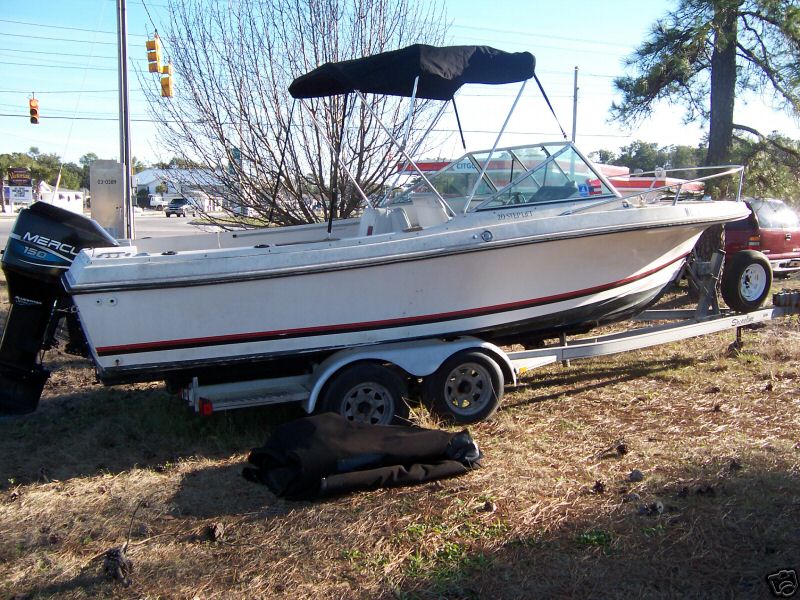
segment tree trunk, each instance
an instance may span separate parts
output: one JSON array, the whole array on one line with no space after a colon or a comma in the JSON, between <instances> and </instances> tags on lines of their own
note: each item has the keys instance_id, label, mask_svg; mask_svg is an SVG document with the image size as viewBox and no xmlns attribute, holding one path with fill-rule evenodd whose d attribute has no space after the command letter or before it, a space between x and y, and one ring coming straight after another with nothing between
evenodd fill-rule
<instances>
[{"instance_id":1,"label":"tree trunk","mask_svg":"<svg viewBox=\"0 0 800 600\"><path fill-rule=\"evenodd\" d=\"M707 165L726 164L730 159L732 142L733 120L736 80L736 46L738 30L738 7L742 0L714 0L715 14L713 24L715 33L714 46L711 63L710 126L708 151L706 161Z\"/></svg>"},{"instance_id":2,"label":"tree trunk","mask_svg":"<svg viewBox=\"0 0 800 600\"><path fill-rule=\"evenodd\" d=\"M738 10L741 0L714 0L714 48L711 60L711 84L709 145L705 165L711 166L729 163L731 154L736 77L736 46L738 30ZM721 225L710 228L703 233L694 249L699 260L708 261L716 250L724 248L724 227ZM712 186L707 187L707 192L716 197L723 197L729 195L729 188L733 182L727 178Z\"/></svg>"}]
</instances>

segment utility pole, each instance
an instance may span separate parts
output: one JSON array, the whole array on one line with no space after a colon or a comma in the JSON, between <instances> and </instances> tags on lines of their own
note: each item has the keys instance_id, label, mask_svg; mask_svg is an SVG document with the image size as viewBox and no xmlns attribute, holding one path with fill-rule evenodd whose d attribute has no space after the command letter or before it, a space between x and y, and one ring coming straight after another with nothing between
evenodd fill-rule
<instances>
[{"instance_id":1,"label":"utility pole","mask_svg":"<svg viewBox=\"0 0 800 600\"><path fill-rule=\"evenodd\" d=\"M125 238L134 239L134 218L131 189L132 183L129 100L128 96L127 41L127 31L126 0L117 0L118 52L119 117L120 147L120 161L122 165L123 203Z\"/></svg>"},{"instance_id":2,"label":"utility pole","mask_svg":"<svg viewBox=\"0 0 800 600\"><path fill-rule=\"evenodd\" d=\"M572 134L572 142L575 143L576 139L577 112L578 98L578 68L576 65L574 68L574 79L573 102L573 111Z\"/></svg>"}]
</instances>

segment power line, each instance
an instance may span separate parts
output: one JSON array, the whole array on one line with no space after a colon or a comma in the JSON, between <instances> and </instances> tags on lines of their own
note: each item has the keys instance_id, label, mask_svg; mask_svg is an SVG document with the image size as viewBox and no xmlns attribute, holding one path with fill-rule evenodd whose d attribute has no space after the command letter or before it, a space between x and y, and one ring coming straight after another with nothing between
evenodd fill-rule
<instances>
[{"instance_id":1,"label":"power line","mask_svg":"<svg viewBox=\"0 0 800 600\"><path fill-rule=\"evenodd\" d=\"M36 54L54 56L69 56L89 58L93 60L97 58L102 59L110 59L117 60L117 57L103 56L99 56L95 55L90 57L85 54L81 54L58 52L34 51L0 48L0 52L14 52L26 54L32 53ZM82 67L86 67L86 63L70 62L60 62L50 62L49 64L72 65ZM128 57L129 62L136 62L143 63L147 62L147 59L130 55ZM13 58L15 57L4 56L2 58ZM17 63L1 63L4 64L19 64ZM38 57L30 57L33 59L38 59ZM95 69L99 67L91 67L91 69ZM48 59L40 59L43 60L50 60Z\"/></svg>"},{"instance_id":2,"label":"power line","mask_svg":"<svg viewBox=\"0 0 800 600\"><path fill-rule=\"evenodd\" d=\"M70 61L62 61L54 59L35 57L28 57L31 59L39 59L47 62L33 64L13 62L8 62L0 61L0 64L35 66L51 67L56 66L87 68L91 70L115 70L117 68L93 66L88 65L95 57L86 55L87 61L82 62ZM129 62L139 61L140 62L144 59L138 59L129 55ZM13 60L17 57L2 55L0 58Z\"/></svg>"},{"instance_id":3,"label":"power line","mask_svg":"<svg viewBox=\"0 0 800 600\"><path fill-rule=\"evenodd\" d=\"M604 78L615 79L621 75L600 74L582 71L581 70L580 75L596 78Z\"/></svg>"},{"instance_id":4,"label":"power line","mask_svg":"<svg viewBox=\"0 0 800 600\"><path fill-rule=\"evenodd\" d=\"M80 114L88 118L99 118L116 116L117 112L108 111L92 110L83 111L79 113L71 109L58 108L52 107L47 109L47 116L51 117L76 116ZM19 108L19 104L0 103L0 109L13 110ZM137 117L142 118L146 117L147 113L136 113Z\"/></svg>"},{"instance_id":5,"label":"power line","mask_svg":"<svg viewBox=\"0 0 800 600\"><path fill-rule=\"evenodd\" d=\"M73 109L61 108L48 104L47 114L50 116L55 116L61 114L71 115L75 114L76 115L80 114L86 116L98 117L109 116L115 116L119 113L116 111L87 109L77 114ZM15 109L19 108L21 104L17 103L4 103L0 102L0 108L9 109ZM143 112L141 113L135 113L138 117L147 116L147 113Z\"/></svg>"},{"instance_id":6,"label":"power line","mask_svg":"<svg viewBox=\"0 0 800 600\"><path fill-rule=\"evenodd\" d=\"M26 34L17 34L2 32L0 32L0 36L4 36L29 39L37 39L51 41L57 41L79 43L110 45L116 46L118 42L107 42L101 41L85 40L65 38L60 38L41 36L37 36Z\"/></svg>"},{"instance_id":7,"label":"power line","mask_svg":"<svg viewBox=\"0 0 800 600\"><path fill-rule=\"evenodd\" d=\"M565 76L574 77L574 71L564 71L542 70L537 70L537 73L542 74L548 74L561 76ZM594 73L579 71L579 76L583 76L599 78L608 78L612 79L620 76L618 75L606 74Z\"/></svg>"},{"instance_id":8,"label":"power line","mask_svg":"<svg viewBox=\"0 0 800 600\"><path fill-rule=\"evenodd\" d=\"M98 69L103 70L108 70L108 67L87 67L87 62L68 61L68 62L45 58L41 58L37 56L33 56L29 59L35 59L47 61L45 64L27 65L28 66L51 66L55 65L72 66L76 66L82 68ZM109 57L102 57L90 56L83 54L71 54L52 52L38 52L38 54L58 56L82 56L87 59L93 60L95 58L111 58ZM146 59L132 56L128 57L129 62L146 62ZM15 57L5 55L0 58L11 59L15 59ZM0 64L24 64L13 62L0 62ZM0 53L4 50L0 48Z\"/></svg>"},{"instance_id":9,"label":"power line","mask_svg":"<svg viewBox=\"0 0 800 600\"><path fill-rule=\"evenodd\" d=\"M550 49L559 50L581 54L602 55L620 57L620 51L600 50L596 48L579 48L571 46L545 44L537 43L535 48L544 49ZM528 50L530 47L529 43L521 41L503 40L503 46L512 46ZM484 42L490 44L497 44L497 38L480 38L472 36L470 39L470 43Z\"/></svg>"},{"instance_id":10,"label":"power line","mask_svg":"<svg viewBox=\"0 0 800 600\"><path fill-rule=\"evenodd\" d=\"M26 50L7 48L0 48L0 51L7 52L11 52L27 54L37 54L59 56L63 56L86 57L86 54L59 52L52 52L32 50ZM92 58L111 59L116 60L117 56L102 56L96 55Z\"/></svg>"},{"instance_id":11,"label":"power line","mask_svg":"<svg viewBox=\"0 0 800 600\"><path fill-rule=\"evenodd\" d=\"M73 120L90 121L118 121L118 118L50 116L43 117L43 119ZM205 121L190 121L168 120L144 119L130 119L135 122L160 123L178 123L201 124ZM622 138L628 139L634 136L631 135L609 134L603 133L581 134L582 137L599 137ZM556 132L507 131L506 133L510 135L556 135ZM496 134L496 130L478 130L464 129L463 132L473 134ZM460 130L454 129L443 129L435 128L431 132L440 133L456 133ZM28 115L23 115L0 113L0 117L8 117L29 118Z\"/></svg>"},{"instance_id":12,"label":"power line","mask_svg":"<svg viewBox=\"0 0 800 600\"><path fill-rule=\"evenodd\" d=\"M111 118L109 117L87 117L50 115L41 117L44 120L67 120L90 121L110 121L117 122L119 121L118 117ZM191 123L196 124L203 123L200 121L190 121L160 120L138 118L132 118L131 122L162 123ZM29 115L24 115L5 113L0 113L0 117L13 117L30 119Z\"/></svg>"},{"instance_id":13,"label":"power line","mask_svg":"<svg viewBox=\"0 0 800 600\"><path fill-rule=\"evenodd\" d=\"M527 37L543 38L574 42L583 42L595 45L612 46L624 48L630 48L630 44L622 44L594 39L565 36L560 36L527 31L511 30L454 24L453 28L497 33L521 35ZM0 19L0 22L46 28L105 34L116 35L116 31L104 31L75 27L6 19ZM157 28L148 8L144 0L139 0L136 4L140 4L144 9L153 28ZM150 3L152 7L169 8L169 5ZM142 34L129 34L129 36L148 37Z\"/></svg>"},{"instance_id":14,"label":"power line","mask_svg":"<svg viewBox=\"0 0 800 600\"><path fill-rule=\"evenodd\" d=\"M54 25L31 22L4 19L0 19L0 22L5 23L10 23L14 24L56 29L77 31L98 34L105 34L116 35L117 31L104 31L81 28L58 25ZM138 34L129 34L130 36L143 37L147 37L146 35Z\"/></svg>"},{"instance_id":15,"label":"power line","mask_svg":"<svg viewBox=\"0 0 800 600\"><path fill-rule=\"evenodd\" d=\"M65 38L54 38L43 36L35 36L0 32L0 36L20 37L34 39L80 43L91 43L91 41ZM72 53L14 49L8 48L0 48L0 51L60 56L73 56L80 57L86 55ZM580 74L587 77L614 79L620 75L586 72ZM539 73L563 76L572 76L572 72L562 72L546 70L538 70ZM147 13L151 24L156 28L146 4L141 2ZM471 27L473 29L500 32L505 31L487 28ZM116 60L117 56L96 56L96 58L112 60ZM0 19L0 22L31 24L25 22ZM97 41L93 43L108 45L116 45L116 42L107 42ZM554 36L541 36L569 40L574 38ZM92 30L77 28L66 28L62 29L71 29L90 32ZM142 63L144 58L129 57ZM129 34L147 38L148 36L137 34ZM577 52L589 52L586 50L576 49ZM619 44L608 43L604 45L617 45ZM112 32L97 32L101 33L114 33ZM49 25L46 27L58 27ZM28 66L38 66L36 65L24 65Z\"/></svg>"},{"instance_id":16,"label":"power line","mask_svg":"<svg viewBox=\"0 0 800 600\"><path fill-rule=\"evenodd\" d=\"M141 3L145 11L150 22L153 27L154 31L158 31L154 21L153 20L148 8L144 1L145 0L141 0Z\"/></svg>"},{"instance_id":17,"label":"power line","mask_svg":"<svg viewBox=\"0 0 800 600\"><path fill-rule=\"evenodd\" d=\"M86 69L86 66L75 66L56 64L35 64L0 61L0 64L19 66L24 66L42 68L74 69ZM91 67L90 70L97 71L117 71L117 67Z\"/></svg>"},{"instance_id":18,"label":"power line","mask_svg":"<svg viewBox=\"0 0 800 600\"><path fill-rule=\"evenodd\" d=\"M51 68L58 66L64 66L64 68L85 68L85 65L79 65L75 63L41 64L6 62L0 61L1 64ZM63 56L74 56L79 57L86 56L83 54L56 52L34 51L0 48L0 51L7 51L25 53L33 53L46 55ZM581 72L581 75L588 77L610 79L615 79L621 75ZM539 70L538 73L560 76L573 76L573 71L567 71ZM92 70L105 70L109 71L116 70L116 68L104 67L92 67ZM144 62L145 58L137 58L129 55L129 60L133 61ZM116 57L106 56L96 56L93 58L112 59L116 59ZM54 40L57 38L45 38Z\"/></svg>"},{"instance_id":19,"label":"power line","mask_svg":"<svg viewBox=\"0 0 800 600\"><path fill-rule=\"evenodd\" d=\"M585 38L581 38L544 34L536 32L526 31L497 29L486 27L459 25L454 24L452 28L459 29L465 29L497 33L521 35L527 37L553 39L565 41L590 43L596 45L612 46L624 48L631 48L630 44L623 44L598 40Z\"/></svg>"},{"instance_id":20,"label":"power line","mask_svg":"<svg viewBox=\"0 0 800 600\"><path fill-rule=\"evenodd\" d=\"M86 93L118 93L118 89L110 89L108 90L35 90L35 94L63 94ZM0 94L6 93L7 94L16 94L20 93L25 94L29 93L33 90L0 90ZM135 89L132 91L143 91L140 89Z\"/></svg>"}]
</instances>

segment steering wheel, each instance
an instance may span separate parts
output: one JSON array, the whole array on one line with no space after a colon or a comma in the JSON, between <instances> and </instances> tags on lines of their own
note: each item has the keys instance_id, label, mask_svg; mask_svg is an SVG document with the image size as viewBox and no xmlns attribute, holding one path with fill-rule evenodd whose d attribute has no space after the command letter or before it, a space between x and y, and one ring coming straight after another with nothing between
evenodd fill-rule
<instances>
[{"instance_id":1,"label":"steering wheel","mask_svg":"<svg viewBox=\"0 0 800 600\"><path fill-rule=\"evenodd\" d=\"M513 192L510 198L509 204L515 205L518 204L524 204L526 201L522 193L520 192Z\"/></svg>"}]
</instances>

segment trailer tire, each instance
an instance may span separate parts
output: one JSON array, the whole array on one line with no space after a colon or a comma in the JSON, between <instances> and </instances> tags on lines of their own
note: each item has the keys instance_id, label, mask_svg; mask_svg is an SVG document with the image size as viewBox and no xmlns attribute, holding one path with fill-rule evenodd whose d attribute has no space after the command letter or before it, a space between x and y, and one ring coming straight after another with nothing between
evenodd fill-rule
<instances>
[{"instance_id":1,"label":"trailer tire","mask_svg":"<svg viewBox=\"0 0 800 600\"><path fill-rule=\"evenodd\" d=\"M450 357L431 375L423 381L423 396L431 412L445 421L455 424L470 424L484 420L492 416L497 410L504 391L504 380L502 371L494 359L480 351L462 351Z\"/></svg>"},{"instance_id":2,"label":"trailer tire","mask_svg":"<svg viewBox=\"0 0 800 600\"><path fill-rule=\"evenodd\" d=\"M733 310L744 313L756 310L761 307L769 294L773 279L773 275L769 261L762 253L750 250L744 250L735 254L724 270L721 285L721 293L726 304Z\"/></svg>"},{"instance_id":3,"label":"trailer tire","mask_svg":"<svg viewBox=\"0 0 800 600\"><path fill-rule=\"evenodd\" d=\"M404 380L392 368L372 363L356 363L343 369L327 384L320 400L321 412L333 412L341 415L351 421L376 425L408 424L409 408L407 400L407 388Z\"/></svg>"}]
</instances>

